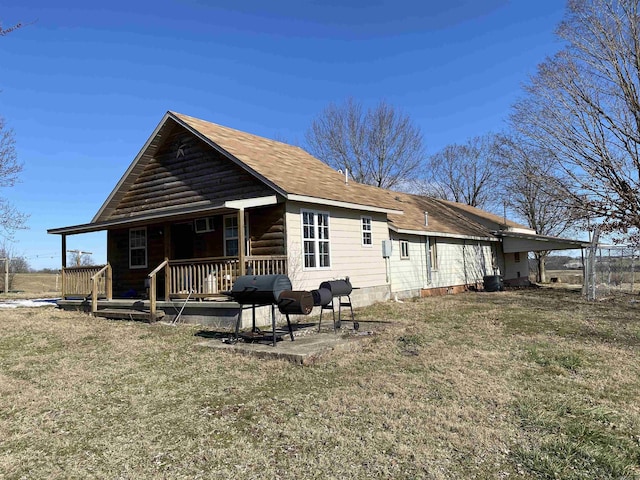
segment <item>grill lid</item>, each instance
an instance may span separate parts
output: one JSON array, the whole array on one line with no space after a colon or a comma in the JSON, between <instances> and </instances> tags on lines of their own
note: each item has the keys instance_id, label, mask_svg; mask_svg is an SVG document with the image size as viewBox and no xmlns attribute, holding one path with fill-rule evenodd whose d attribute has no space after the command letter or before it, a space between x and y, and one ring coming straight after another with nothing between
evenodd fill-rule
<instances>
[{"instance_id":1,"label":"grill lid","mask_svg":"<svg viewBox=\"0 0 640 480\"><path fill-rule=\"evenodd\" d=\"M231 291L227 293L237 302L241 304L276 304L282 291L292 290L292 285L288 276L281 274L275 274L271 275L246 275L238 277L235 281Z\"/></svg>"},{"instance_id":2,"label":"grill lid","mask_svg":"<svg viewBox=\"0 0 640 480\"><path fill-rule=\"evenodd\" d=\"M345 280L338 280L326 281L321 283L319 289L328 289L331 293L333 297L350 295L353 288L348 278L343 279Z\"/></svg>"}]
</instances>

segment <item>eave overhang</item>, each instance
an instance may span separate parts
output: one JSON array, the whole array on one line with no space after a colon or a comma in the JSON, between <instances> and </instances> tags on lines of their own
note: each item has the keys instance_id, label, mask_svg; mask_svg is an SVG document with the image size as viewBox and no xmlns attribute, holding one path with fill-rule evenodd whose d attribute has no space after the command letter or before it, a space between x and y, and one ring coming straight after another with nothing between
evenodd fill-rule
<instances>
[{"instance_id":1,"label":"eave overhang","mask_svg":"<svg viewBox=\"0 0 640 480\"><path fill-rule=\"evenodd\" d=\"M413 235L444 238L451 238L467 240L481 241L498 242L498 238L490 236L478 236L459 234L454 233L419 230L404 229L389 225L389 229L399 234Z\"/></svg>"},{"instance_id":2,"label":"eave overhang","mask_svg":"<svg viewBox=\"0 0 640 480\"><path fill-rule=\"evenodd\" d=\"M161 221L169 221L182 219L195 218L201 215L205 216L209 214L222 214L228 212L233 212L243 208L251 208L263 206L274 205L278 203L278 198L275 194L271 196L259 197L242 200L232 200L224 202L218 205L212 205L208 202L201 202L203 204L193 205L187 208L182 207L178 208L168 208L130 217L121 218L110 220L57 228L47 230L48 234L71 235L95 232L107 230L113 227L133 227Z\"/></svg>"},{"instance_id":3,"label":"eave overhang","mask_svg":"<svg viewBox=\"0 0 640 480\"><path fill-rule=\"evenodd\" d=\"M503 252L508 253L523 252L528 251L534 252L556 250L567 250L584 248L589 246L588 242L579 240L533 234L529 234L509 231L497 231L491 233L502 239Z\"/></svg>"}]
</instances>

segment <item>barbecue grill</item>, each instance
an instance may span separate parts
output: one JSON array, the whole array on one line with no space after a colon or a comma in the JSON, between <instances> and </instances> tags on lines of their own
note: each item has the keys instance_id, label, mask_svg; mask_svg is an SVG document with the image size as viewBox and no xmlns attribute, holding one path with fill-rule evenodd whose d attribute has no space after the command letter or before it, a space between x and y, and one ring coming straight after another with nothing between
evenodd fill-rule
<instances>
[{"instance_id":1,"label":"barbecue grill","mask_svg":"<svg viewBox=\"0 0 640 480\"><path fill-rule=\"evenodd\" d=\"M271 306L272 332L273 347L277 342L276 332L275 305L285 315L291 340L294 340L289 314L308 315L311 311L314 305L312 293L305 291L293 291L291 282L288 276L280 274L274 275L246 275L238 277L233 284L232 290L225 293L241 305L235 329L235 340L238 340L243 311L249 304L252 311L252 329L250 337L253 339L265 337L256 326L255 306Z\"/></svg>"},{"instance_id":2,"label":"barbecue grill","mask_svg":"<svg viewBox=\"0 0 640 480\"><path fill-rule=\"evenodd\" d=\"M313 291L314 299L318 301L317 305L321 305L320 317L318 327L318 331L320 331L322 318L322 314L324 310L331 310L333 318L334 332L341 326L341 311L342 307L349 307L354 330L359 330L359 323L355 319L350 296L353 290L353 288L347 276L345 279L326 281L321 283L319 289ZM336 323L334 301L337 298L338 305L338 319ZM346 297L347 301L343 301L343 297Z\"/></svg>"}]
</instances>

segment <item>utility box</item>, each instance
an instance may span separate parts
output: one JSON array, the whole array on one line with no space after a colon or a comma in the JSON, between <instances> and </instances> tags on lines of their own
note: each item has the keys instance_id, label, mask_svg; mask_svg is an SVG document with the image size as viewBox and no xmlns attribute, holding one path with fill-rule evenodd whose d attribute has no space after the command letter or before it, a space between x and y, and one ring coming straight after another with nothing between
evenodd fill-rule
<instances>
[{"instance_id":1,"label":"utility box","mask_svg":"<svg viewBox=\"0 0 640 480\"><path fill-rule=\"evenodd\" d=\"M382 254L383 258L390 258L392 254L392 241L389 239L384 239L386 240L382 240Z\"/></svg>"}]
</instances>

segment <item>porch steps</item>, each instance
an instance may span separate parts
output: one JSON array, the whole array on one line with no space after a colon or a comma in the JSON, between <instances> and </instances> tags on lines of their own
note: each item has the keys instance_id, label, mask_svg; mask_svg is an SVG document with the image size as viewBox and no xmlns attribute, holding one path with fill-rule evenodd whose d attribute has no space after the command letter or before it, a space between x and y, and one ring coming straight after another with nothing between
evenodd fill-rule
<instances>
[{"instance_id":1,"label":"porch steps","mask_svg":"<svg viewBox=\"0 0 640 480\"><path fill-rule=\"evenodd\" d=\"M105 309L100 309L92 315L99 317L102 317L110 319L135 320L148 322L160 320L165 316L165 312L162 310L156 310L155 319L151 319L151 315L149 311L120 308L109 308Z\"/></svg>"}]
</instances>

